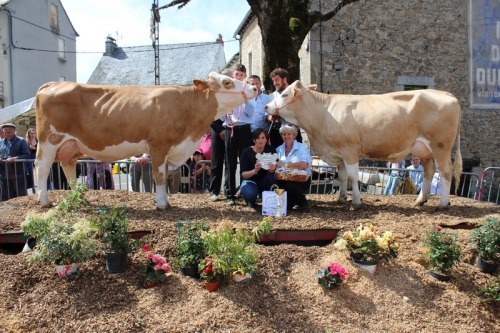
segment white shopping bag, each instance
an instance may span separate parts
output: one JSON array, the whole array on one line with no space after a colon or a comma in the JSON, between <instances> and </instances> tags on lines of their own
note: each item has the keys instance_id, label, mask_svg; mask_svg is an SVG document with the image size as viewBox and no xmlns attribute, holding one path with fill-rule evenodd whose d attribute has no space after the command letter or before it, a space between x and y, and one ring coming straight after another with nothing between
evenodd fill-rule
<instances>
[{"instance_id":1,"label":"white shopping bag","mask_svg":"<svg viewBox=\"0 0 500 333\"><path fill-rule=\"evenodd\" d=\"M262 215L268 216L270 215L275 216L277 212L278 201L276 193L273 191L263 191L262 196ZM287 210L287 192L285 191L280 197L280 206L281 204L280 211L282 216L286 216Z\"/></svg>"}]
</instances>

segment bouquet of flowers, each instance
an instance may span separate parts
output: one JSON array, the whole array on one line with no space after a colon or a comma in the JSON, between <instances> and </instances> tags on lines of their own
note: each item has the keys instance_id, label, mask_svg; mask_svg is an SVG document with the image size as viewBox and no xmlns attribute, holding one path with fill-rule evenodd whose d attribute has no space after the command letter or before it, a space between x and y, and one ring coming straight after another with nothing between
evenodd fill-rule
<instances>
[{"instance_id":1,"label":"bouquet of flowers","mask_svg":"<svg viewBox=\"0 0 500 333\"><path fill-rule=\"evenodd\" d=\"M322 269L318 271L317 275L318 279L318 283L322 288L326 290L330 289L334 289L341 286L343 282L349 274L346 268L337 263L332 263L325 265Z\"/></svg>"},{"instance_id":2,"label":"bouquet of flowers","mask_svg":"<svg viewBox=\"0 0 500 333\"><path fill-rule=\"evenodd\" d=\"M393 235L391 231L387 231L380 235L378 228L370 224L363 226L361 223L355 232L347 231L342 236L338 236L336 243L333 245L339 250L346 250L350 252L353 259L361 260L370 262L376 262L381 259L388 260L392 258L396 258L398 253L399 245L397 241L397 236Z\"/></svg>"},{"instance_id":3,"label":"bouquet of flowers","mask_svg":"<svg viewBox=\"0 0 500 333\"><path fill-rule=\"evenodd\" d=\"M143 272L146 273L146 281L151 283L155 283L164 282L166 278L166 273L171 272L171 268L164 257L159 254L157 254L150 252L150 247L147 243L142 248L143 252L147 252L147 258L148 260L146 264L142 269Z\"/></svg>"}]
</instances>

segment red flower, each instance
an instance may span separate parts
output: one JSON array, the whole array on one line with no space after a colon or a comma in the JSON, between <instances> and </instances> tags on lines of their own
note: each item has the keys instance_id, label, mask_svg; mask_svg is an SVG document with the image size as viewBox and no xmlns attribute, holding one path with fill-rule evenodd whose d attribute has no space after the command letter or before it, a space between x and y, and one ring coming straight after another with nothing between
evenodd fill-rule
<instances>
[{"instance_id":1,"label":"red flower","mask_svg":"<svg viewBox=\"0 0 500 333\"><path fill-rule=\"evenodd\" d=\"M436 232L437 230L438 232L442 230L443 229L439 226L437 226L436 228Z\"/></svg>"},{"instance_id":2,"label":"red flower","mask_svg":"<svg viewBox=\"0 0 500 333\"><path fill-rule=\"evenodd\" d=\"M142 251L145 252L149 252L150 250L150 246L149 244L145 244L142 248Z\"/></svg>"}]
</instances>

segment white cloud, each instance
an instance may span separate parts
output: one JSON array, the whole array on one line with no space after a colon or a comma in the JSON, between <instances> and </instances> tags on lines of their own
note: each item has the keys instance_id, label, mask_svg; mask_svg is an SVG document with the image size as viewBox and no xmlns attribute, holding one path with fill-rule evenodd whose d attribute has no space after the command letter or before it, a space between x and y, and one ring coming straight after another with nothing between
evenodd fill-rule
<instances>
[{"instance_id":1,"label":"white cloud","mask_svg":"<svg viewBox=\"0 0 500 333\"><path fill-rule=\"evenodd\" d=\"M61 1L73 25L80 36L77 41L77 81L85 84L97 65L104 51L104 41L109 34L117 40L118 45L122 47L144 45L151 45L150 30L151 9L153 0L148 3L143 0L88 0L84 1L62 0ZM233 34L249 9L248 3L244 0L193 0L182 9L172 8L160 10L161 21L159 32L160 44L168 44L198 42L214 42L220 32L225 41L233 40ZM239 51L239 43L234 41L225 43L226 61ZM171 0L159 1L159 6L166 5ZM98 52L96 53L82 53L84 52Z\"/></svg>"}]
</instances>

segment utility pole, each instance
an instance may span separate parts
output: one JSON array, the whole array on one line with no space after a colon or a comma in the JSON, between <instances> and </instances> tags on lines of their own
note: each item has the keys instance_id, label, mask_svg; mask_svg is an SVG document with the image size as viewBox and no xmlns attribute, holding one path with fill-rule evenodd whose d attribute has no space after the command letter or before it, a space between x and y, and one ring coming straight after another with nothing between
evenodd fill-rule
<instances>
[{"instance_id":1,"label":"utility pole","mask_svg":"<svg viewBox=\"0 0 500 333\"><path fill-rule=\"evenodd\" d=\"M155 64L155 85L160 85L160 56L159 33L159 28L160 18L159 11L158 4L158 0L154 0L154 2L152 5L152 12L151 25L152 35L154 52Z\"/></svg>"}]
</instances>

